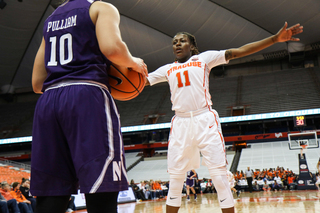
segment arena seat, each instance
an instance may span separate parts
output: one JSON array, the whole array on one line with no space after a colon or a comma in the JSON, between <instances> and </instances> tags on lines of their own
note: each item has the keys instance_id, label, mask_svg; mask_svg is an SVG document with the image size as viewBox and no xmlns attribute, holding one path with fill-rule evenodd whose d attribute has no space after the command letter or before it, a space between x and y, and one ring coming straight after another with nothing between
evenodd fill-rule
<instances>
[{"instance_id":1,"label":"arena seat","mask_svg":"<svg viewBox=\"0 0 320 213\"><path fill-rule=\"evenodd\" d=\"M159 160L154 160L142 161L139 163L128 172L128 175L129 181L133 178L136 183L144 180L148 180L152 179L155 180L168 181L169 179L169 173L167 173L167 159L163 159ZM210 178L209 172L206 166L200 165L200 168L195 170L198 173L199 179L206 178ZM228 169L230 168L234 155L233 151L227 154L227 159L229 163L228 165Z\"/></svg>"},{"instance_id":2,"label":"arena seat","mask_svg":"<svg viewBox=\"0 0 320 213\"><path fill-rule=\"evenodd\" d=\"M280 142L274 142L254 143L250 143L251 148L242 149L242 151L239 163L237 170L239 171L243 170L244 172L248 166L253 170L258 169L262 170L263 169L276 168L277 166L291 169L295 173L299 173L299 169L298 154L300 154L300 149L296 150L289 150L288 141L282 141ZM319 148L315 149L308 149L305 151L308 165L311 172L316 173L316 165L319 159L320 153Z\"/></svg>"},{"instance_id":3,"label":"arena seat","mask_svg":"<svg viewBox=\"0 0 320 213\"><path fill-rule=\"evenodd\" d=\"M21 169L16 170L15 167L9 166L0 167L0 182L6 181L10 184L12 184L14 182L21 182L22 178L26 178L29 179L30 177L30 171L29 173L19 170Z\"/></svg>"}]
</instances>

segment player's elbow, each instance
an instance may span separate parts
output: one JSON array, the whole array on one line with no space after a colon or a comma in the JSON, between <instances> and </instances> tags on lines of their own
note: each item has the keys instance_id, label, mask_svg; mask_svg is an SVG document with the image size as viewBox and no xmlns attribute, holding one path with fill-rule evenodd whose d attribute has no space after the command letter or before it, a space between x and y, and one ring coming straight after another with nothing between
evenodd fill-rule
<instances>
[{"instance_id":1,"label":"player's elbow","mask_svg":"<svg viewBox=\"0 0 320 213\"><path fill-rule=\"evenodd\" d=\"M38 80L33 78L32 81L32 86L34 93L41 94L42 94L42 90L43 82L39 82Z\"/></svg>"},{"instance_id":2,"label":"player's elbow","mask_svg":"<svg viewBox=\"0 0 320 213\"><path fill-rule=\"evenodd\" d=\"M42 91L42 87L41 87L37 85L33 85L33 89L34 93L38 94L42 94L43 92Z\"/></svg>"}]
</instances>

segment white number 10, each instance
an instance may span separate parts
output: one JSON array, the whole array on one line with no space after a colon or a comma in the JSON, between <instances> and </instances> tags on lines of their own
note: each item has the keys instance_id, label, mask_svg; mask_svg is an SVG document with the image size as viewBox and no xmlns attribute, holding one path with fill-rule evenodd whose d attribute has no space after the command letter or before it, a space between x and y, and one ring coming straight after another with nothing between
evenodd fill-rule
<instances>
[{"instance_id":1,"label":"white number 10","mask_svg":"<svg viewBox=\"0 0 320 213\"><path fill-rule=\"evenodd\" d=\"M59 42L59 48L60 64L63 65L64 65L72 61L73 57L72 46L72 35L69 33L61 36ZM55 35L54 37L50 37L51 49L50 57L50 61L48 62L47 66L57 66L56 54L57 46L57 38ZM67 42L67 50L68 54L66 59L65 52L65 42Z\"/></svg>"}]
</instances>

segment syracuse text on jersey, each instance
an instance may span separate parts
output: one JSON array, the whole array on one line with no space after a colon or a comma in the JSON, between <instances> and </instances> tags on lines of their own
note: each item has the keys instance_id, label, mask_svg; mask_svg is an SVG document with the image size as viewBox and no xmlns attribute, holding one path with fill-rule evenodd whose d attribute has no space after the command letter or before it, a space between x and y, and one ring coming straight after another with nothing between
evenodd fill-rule
<instances>
[{"instance_id":1,"label":"syracuse text on jersey","mask_svg":"<svg viewBox=\"0 0 320 213\"><path fill-rule=\"evenodd\" d=\"M53 31L64 29L71 27L76 26L76 21L77 15L76 15L69 17L65 19L49 22L48 21L47 31L48 33L50 29Z\"/></svg>"},{"instance_id":2,"label":"syracuse text on jersey","mask_svg":"<svg viewBox=\"0 0 320 213\"><path fill-rule=\"evenodd\" d=\"M184 63L186 64L171 67L167 72L167 74L169 77L171 73L177 70L182 69L188 67L194 66L195 67L200 67L201 69L201 62L191 62L187 63Z\"/></svg>"}]
</instances>

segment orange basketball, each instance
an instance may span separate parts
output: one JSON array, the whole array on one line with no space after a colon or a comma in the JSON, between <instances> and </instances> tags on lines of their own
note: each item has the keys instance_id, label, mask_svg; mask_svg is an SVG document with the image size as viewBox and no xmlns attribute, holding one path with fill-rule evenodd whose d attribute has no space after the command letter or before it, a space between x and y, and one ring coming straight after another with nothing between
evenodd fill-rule
<instances>
[{"instance_id":1,"label":"orange basketball","mask_svg":"<svg viewBox=\"0 0 320 213\"><path fill-rule=\"evenodd\" d=\"M111 88L111 94L115 100L125 101L130 100L136 97L141 93L145 86L146 81L144 76L141 74L137 72L129 70L128 68L119 66L112 63L108 72L109 78L109 84Z\"/></svg>"}]
</instances>

